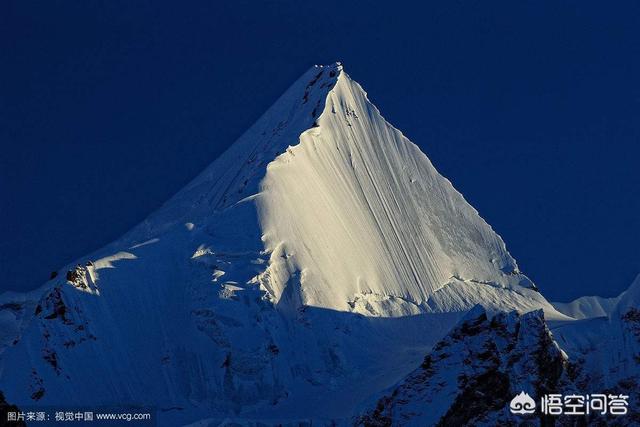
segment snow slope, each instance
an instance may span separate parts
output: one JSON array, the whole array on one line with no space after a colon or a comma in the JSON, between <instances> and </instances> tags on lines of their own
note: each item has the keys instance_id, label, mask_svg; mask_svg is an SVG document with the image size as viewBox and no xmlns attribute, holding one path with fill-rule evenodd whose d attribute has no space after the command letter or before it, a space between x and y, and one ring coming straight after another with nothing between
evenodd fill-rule
<instances>
[{"instance_id":1,"label":"snow slope","mask_svg":"<svg viewBox=\"0 0 640 427\"><path fill-rule=\"evenodd\" d=\"M263 283L278 302L289 286L288 298L299 303L345 311L362 299L398 299L407 304L427 306L432 310L448 309L432 298L440 292L445 293L465 280L475 280L474 288L493 285L506 289L520 289L517 285L528 280L519 274L516 263L506 250L503 242L444 177L438 174L426 156L412 143L382 118L378 110L370 103L361 87L341 71L334 87L329 93L317 125L301 134L299 143L268 165L258 198L258 205L266 249L273 254L271 268L287 273L270 275ZM523 290L538 304L545 303L542 298ZM290 274L299 273L299 283L290 283ZM452 285L453 278L464 278Z\"/></svg>"},{"instance_id":2,"label":"snow slope","mask_svg":"<svg viewBox=\"0 0 640 427\"><path fill-rule=\"evenodd\" d=\"M567 303L552 302L552 305L560 312L570 317L577 319L582 319L598 317L607 317L614 309L624 294L619 295L619 296L611 298L605 298L597 296L584 296Z\"/></svg>"},{"instance_id":3,"label":"snow slope","mask_svg":"<svg viewBox=\"0 0 640 427\"><path fill-rule=\"evenodd\" d=\"M361 399L390 386L416 367L426 352L471 308L480 302L488 311L543 310L547 319L566 320L518 269L502 240L413 144L381 117L360 86L345 73L340 64L311 68L225 153L154 214L117 241L61 269L58 276L28 295L4 294L0 296L0 390L15 404L58 405L71 402L81 405L127 403L159 407L163 426L214 416L253 420L310 419L349 419Z\"/></svg>"}]
</instances>

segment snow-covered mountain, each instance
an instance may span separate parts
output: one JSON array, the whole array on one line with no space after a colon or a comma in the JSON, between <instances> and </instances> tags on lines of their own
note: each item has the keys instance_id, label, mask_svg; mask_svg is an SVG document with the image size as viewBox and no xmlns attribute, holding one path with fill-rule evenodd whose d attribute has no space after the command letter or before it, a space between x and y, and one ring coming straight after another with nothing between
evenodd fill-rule
<instances>
[{"instance_id":1,"label":"snow-covered mountain","mask_svg":"<svg viewBox=\"0 0 640 427\"><path fill-rule=\"evenodd\" d=\"M602 425L635 426L640 424L640 339L640 274L632 285L621 297L609 317L593 317L586 320L554 321L550 330L541 309L523 314L517 312L490 314L481 306L475 307L436 345L417 368L393 386L365 404L354 420L354 425L370 427L394 426L457 425L489 426L506 425ZM568 395L621 394L628 396L628 416L594 413L577 416L571 415L552 416L538 411L531 414L513 414L510 409L512 398L523 392L539 404L544 395L555 394Z\"/></svg>"},{"instance_id":2,"label":"snow-covered mountain","mask_svg":"<svg viewBox=\"0 0 640 427\"><path fill-rule=\"evenodd\" d=\"M384 392L418 367L428 352L472 308L480 303L489 316L510 311L538 313L521 318L543 323L534 334L545 336L545 319L570 330L576 322L569 311L560 312L541 295L506 250L504 242L437 170L420 150L382 117L361 87L346 74L340 64L312 67L226 152L154 214L117 241L63 268L38 290L25 294L4 293L0 297L0 388L8 402L19 405L147 405L157 407L160 425L177 425L200 420L203 426L229 418L250 424L259 421L269 424L314 420L314 424L351 423L365 401Z\"/></svg>"},{"instance_id":3,"label":"snow-covered mountain","mask_svg":"<svg viewBox=\"0 0 640 427\"><path fill-rule=\"evenodd\" d=\"M521 315L516 312L489 315L481 306L477 306L443 339L437 343L418 368L390 390L357 419L357 425L370 426L481 425L491 426L506 425L516 425L520 422L537 420L539 415L532 414L525 417L510 413L509 404L513 397L522 392L537 397L549 392L575 392L568 373L568 360L553 338L547 327L541 309Z\"/></svg>"}]
</instances>

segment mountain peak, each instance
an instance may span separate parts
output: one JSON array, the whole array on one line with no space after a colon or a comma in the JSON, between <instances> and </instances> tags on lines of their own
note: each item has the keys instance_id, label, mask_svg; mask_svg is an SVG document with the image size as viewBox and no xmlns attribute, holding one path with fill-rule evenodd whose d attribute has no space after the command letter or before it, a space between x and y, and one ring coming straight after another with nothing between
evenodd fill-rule
<instances>
[{"instance_id":1,"label":"mountain peak","mask_svg":"<svg viewBox=\"0 0 640 427\"><path fill-rule=\"evenodd\" d=\"M470 309L480 303L488 312L543 309L547 318L561 317L518 269L503 241L437 170L422 151L382 117L363 89L336 64L310 68L222 155L188 185L131 232L106 247L76 261L28 297L3 299L0 309L0 373L0 388L11 402L56 405L71 401L86 406L123 402L148 403L161 409L205 407L210 413L268 417L346 417L359 400L392 384L416 366L424 349L430 347ZM96 365L104 377L94 376Z\"/></svg>"},{"instance_id":2,"label":"mountain peak","mask_svg":"<svg viewBox=\"0 0 640 427\"><path fill-rule=\"evenodd\" d=\"M340 77L319 99L313 124L292 141L285 151L268 164L256 200L266 251L271 254L269 269L258 280L278 302L318 306L343 311L355 311L367 315L395 315L437 310L458 301L457 310L465 311L485 298L476 299L479 293L488 295L500 287L513 298L503 298L503 308L515 309L544 307L551 313L556 312L540 295L520 284L530 282L518 272L517 264L507 251L502 240L453 187L450 182L438 173L424 153L386 120L368 98L362 87L342 71ZM323 86L320 76L308 84Z\"/></svg>"},{"instance_id":3,"label":"mountain peak","mask_svg":"<svg viewBox=\"0 0 640 427\"><path fill-rule=\"evenodd\" d=\"M340 62L311 67L217 160L126 238L129 245L143 242L184 224L193 224L196 230L206 229L209 236L223 236L224 241L238 235L247 237L235 250L250 251L261 250L268 256L265 269L252 278L279 307L314 306L375 316L394 316L424 312L456 310L462 312L485 300L493 301L486 309L532 309L544 307L552 318L557 313L541 295L530 289L530 281L522 275L502 240L454 188L448 180L440 175L424 153L386 120L368 98L362 87L345 73ZM495 292L507 293L508 297L495 299Z\"/></svg>"}]
</instances>

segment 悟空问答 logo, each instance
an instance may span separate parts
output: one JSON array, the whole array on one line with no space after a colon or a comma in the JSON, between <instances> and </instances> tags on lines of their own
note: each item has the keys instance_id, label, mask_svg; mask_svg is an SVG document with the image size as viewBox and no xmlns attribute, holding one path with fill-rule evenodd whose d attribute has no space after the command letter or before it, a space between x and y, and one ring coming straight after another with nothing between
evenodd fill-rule
<instances>
[{"instance_id":1,"label":"\u609f\u7a7a\u95ee\u7b54 logo","mask_svg":"<svg viewBox=\"0 0 640 427\"><path fill-rule=\"evenodd\" d=\"M523 391L517 395L511 400L510 405L510 409L511 413L518 414L531 414L535 412L536 405L535 401L531 398L529 394Z\"/></svg>"}]
</instances>

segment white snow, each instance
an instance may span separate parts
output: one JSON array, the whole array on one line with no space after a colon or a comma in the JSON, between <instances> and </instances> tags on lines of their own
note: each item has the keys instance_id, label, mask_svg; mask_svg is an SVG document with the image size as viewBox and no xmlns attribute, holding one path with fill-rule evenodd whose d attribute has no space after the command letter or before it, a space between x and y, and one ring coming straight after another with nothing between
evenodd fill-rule
<instances>
[{"instance_id":1,"label":"white snow","mask_svg":"<svg viewBox=\"0 0 640 427\"><path fill-rule=\"evenodd\" d=\"M481 282L492 282L507 290L520 289L517 265L506 249L503 241L451 185L449 181L439 175L427 157L399 131L391 126L368 100L363 89L342 71L329 94L316 126L302 133L299 144L289 148L268 166L258 199L259 216L268 252L285 255L272 258L280 274L272 275L263 283L279 303L286 288L303 304L344 311L349 310L349 301L362 294L374 294L380 297L397 298L416 305L423 305L444 288L457 287L450 278L460 276L474 280L476 285L464 286L471 294L478 288L486 288ZM530 292L527 298L533 301L534 308L543 306L551 313L555 312L541 297ZM437 305L428 310L450 311L450 307ZM463 311L474 296L464 295ZM301 272L299 283L291 279L292 272ZM377 315L394 315L381 309Z\"/></svg>"},{"instance_id":2,"label":"white snow","mask_svg":"<svg viewBox=\"0 0 640 427\"><path fill-rule=\"evenodd\" d=\"M583 319L599 317L607 317L614 309L624 294L623 292L621 295L611 298L605 298L597 296L584 296L572 301L568 303L552 302L552 305L560 312L570 317L577 319Z\"/></svg>"},{"instance_id":3,"label":"white snow","mask_svg":"<svg viewBox=\"0 0 640 427\"><path fill-rule=\"evenodd\" d=\"M114 243L65 267L57 278L27 296L2 294L0 304L22 302L19 309L7 304L0 312L0 387L10 402L30 406L40 384L45 392L36 405L73 403L89 405L129 402L162 408L183 407L182 411L168 413L161 424L175 425L213 416L276 420L346 418L364 398L392 385L418 365L428 350L471 308L479 303L491 311L544 309L546 319L571 320L553 308L518 269L502 240L437 170L419 148L388 123L338 63L308 70L231 148L149 218ZM91 294L65 280L65 273L79 265L89 273Z\"/></svg>"}]
</instances>

